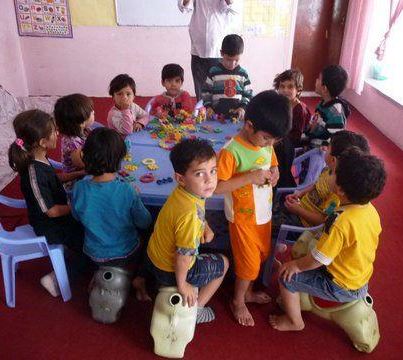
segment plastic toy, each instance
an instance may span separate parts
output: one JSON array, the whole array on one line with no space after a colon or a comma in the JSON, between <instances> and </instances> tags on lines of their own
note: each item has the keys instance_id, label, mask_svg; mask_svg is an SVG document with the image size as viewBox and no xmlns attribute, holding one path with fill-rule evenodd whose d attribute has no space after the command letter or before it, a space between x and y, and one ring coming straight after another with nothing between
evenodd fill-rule
<instances>
[{"instance_id":1,"label":"plastic toy","mask_svg":"<svg viewBox=\"0 0 403 360\"><path fill-rule=\"evenodd\" d=\"M145 183L150 183L156 180L155 179L155 178L153 174L151 173L147 173L143 175L139 178L140 182Z\"/></svg>"},{"instance_id":2,"label":"plastic toy","mask_svg":"<svg viewBox=\"0 0 403 360\"><path fill-rule=\"evenodd\" d=\"M89 302L92 312L93 319L102 323L114 323L119 319L121 311L126 302L130 290L131 276L130 272L122 268L116 267L106 267L101 267L95 273L91 283L91 288Z\"/></svg>"},{"instance_id":3,"label":"plastic toy","mask_svg":"<svg viewBox=\"0 0 403 360\"><path fill-rule=\"evenodd\" d=\"M154 340L154 353L160 356L171 358L183 358L186 346L193 338L196 324L197 306L190 307L182 305L182 297L179 293L176 287L165 287L160 289L155 301L154 309L151 322L150 332Z\"/></svg>"},{"instance_id":4,"label":"plastic toy","mask_svg":"<svg viewBox=\"0 0 403 360\"><path fill-rule=\"evenodd\" d=\"M163 178L156 181L157 184L160 185L167 183L172 183L173 181L172 177L166 177L168 178Z\"/></svg>"},{"instance_id":5,"label":"plastic toy","mask_svg":"<svg viewBox=\"0 0 403 360\"><path fill-rule=\"evenodd\" d=\"M322 307L317 304L320 301L305 293L300 293L301 311L309 311L325 319L331 320L341 327L347 334L357 350L368 353L372 352L378 344L380 338L379 327L376 314L373 308L373 299L368 293L365 298L344 304L336 303L338 305L331 307Z\"/></svg>"},{"instance_id":6,"label":"plastic toy","mask_svg":"<svg viewBox=\"0 0 403 360\"><path fill-rule=\"evenodd\" d=\"M129 171L136 171L138 168L139 167L135 164L128 164L124 166L125 169Z\"/></svg>"},{"instance_id":7,"label":"plastic toy","mask_svg":"<svg viewBox=\"0 0 403 360\"><path fill-rule=\"evenodd\" d=\"M148 165L152 165L156 164L156 163L155 159L151 158L145 158L141 161L142 163L142 164L147 166Z\"/></svg>"}]
</instances>

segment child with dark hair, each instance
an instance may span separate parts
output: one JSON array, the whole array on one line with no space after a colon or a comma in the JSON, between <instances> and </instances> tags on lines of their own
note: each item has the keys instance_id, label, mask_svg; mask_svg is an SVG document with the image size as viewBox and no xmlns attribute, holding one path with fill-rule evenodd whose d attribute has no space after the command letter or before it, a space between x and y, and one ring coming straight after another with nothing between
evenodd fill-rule
<instances>
[{"instance_id":1,"label":"child with dark hair","mask_svg":"<svg viewBox=\"0 0 403 360\"><path fill-rule=\"evenodd\" d=\"M315 91L322 97L322 101L316 106L315 114L312 118L305 132L305 134L311 146L327 145L332 134L344 129L346 126L347 119L350 113L350 110L347 102L339 97L340 93L345 89L348 78L347 72L339 65L330 65L323 69L315 83Z\"/></svg>"},{"instance_id":2,"label":"child with dark hair","mask_svg":"<svg viewBox=\"0 0 403 360\"><path fill-rule=\"evenodd\" d=\"M179 64L168 64L163 67L161 77L161 84L166 90L163 94L156 96L152 102L150 114L153 115L157 115L162 110L167 111L169 115L174 116L180 110L184 110L189 113L191 113L193 109L193 103L189 93L181 89L184 81L184 70Z\"/></svg>"},{"instance_id":3,"label":"child with dark hair","mask_svg":"<svg viewBox=\"0 0 403 360\"><path fill-rule=\"evenodd\" d=\"M319 225L325 222L326 219L340 203L339 198L331 190L330 178L335 169L337 158L346 150L352 147L357 147L364 153L370 153L368 142L364 136L347 130L343 130L336 133L331 137L330 144L326 151L326 155L325 159L327 166L322 172L317 181L312 185L288 195L285 198L285 202L280 206L279 211L274 213L273 220L273 237L276 238L281 224L309 227Z\"/></svg>"},{"instance_id":4,"label":"child with dark hair","mask_svg":"<svg viewBox=\"0 0 403 360\"><path fill-rule=\"evenodd\" d=\"M134 132L140 131L148 124L149 120L148 114L141 107L134 103L136 92L136 85L134 80L127 74L119 74L111 82L109 88L109 95L112 96L115 105L108 111L107 122L109 127L115 130L120 134L125 136Z\"/></svg>"},{"instance_id":5,"label":"child with dark hair","mask_svg":"<svg viewBox=\"0 0 403 360\"><path fill-rule=\"evenodd\" d=\"M283 316L270 315L270 323L273 328L282 331L295 331L302 330L305 325L301 315L300 298L299 293L304 292L323 299L339 302L350 302L365 297L368 290L368 284L373 272L373 263L375 259L381 230L379 215L370 201L380 195L385 185L386 175L383 162L374 156L364 153L357 148L351 148L340 154L337 160L336 170L331 175L333 189L340 200L340 206L334 214L327 219L324 231L315 248L304 257L286 263L281 266L279 272L280 292L285 311Z\"/></svg>"},{"instance_id":6,"label":"child with dark hair","mask_svg":"<svg viewBox=\"0 0 403 360\"><path fill-rule=\"evenodd\" d=\"M56 124L61 135L61 156L63 167L63 171L68 174L72 175L76 172L76 176L73 180L63 184L67 190L71 190L77 177L81 177L85 174L84 170L84 165L81 158L81 151L87 137L91 130L91 127L94 122L94 112L92 100L86 96L81 94L72 94L60 98L55 102L54 113Z\"/></svg>"},{"instance_id":7,"label":"child with dark hair","mask_svg":"<svg viewBox=\"0 0 403 360\"><path fill-rule=\"evenodd\" d=\"M214 235L205 220L205 199L213 195L217 182L216 155L208 141L199 139L180 141L171 152L170 157L174 170L174 175L179 186L171 193L159 214L147 250L147 262L154 277L160 285L177 287L184 300L184 305L193 306L197 303L197 323L211 322L215 317L214 310L205 306L221 284L228 269L228 259L222 254L199 254L199 244L212 241Z\"/></svg>"},{"instance_id":8,"label":"child with dark hair","mask_svg":"<svg viewBox=\"0 0 403 360\"><path fill-rule=\"evenodd\" d=\"M301 146L301 137L306 126L311 118L311 114L306 104L299 99L303 89L303 75L298 69L289 69L276 76L273 83L274 88L278 91L278 93L287 97L290 101L292 109L292 127L288 135L275 144L275 149L279 164L280 178L278 183L278 187L295 187L296 183L291 170L292 165L295 153L295 147Z\"/></svg>"},{"instance_id":9,"label":"child with dark hair","mask_svg":"<svg viewBox=\"0 0 403 360\"><path fill-rule=\"evenodd\" d=\"M222 114L227 117L231 115L236 115L241 121L244 117L246 107L252 97L251 83L247 72L239 64L239 62L244 50L244 44L243 39L238 35L232 34L226 36L223 40L221 50L221 54L222 58L220 63L210 68L204 87L202 89L202 98L205 107L212 108L215 113Z\"/></svg>"},{"instance_id":10,"label":"child with dark hair","mask_svg":"<svg viewBox=\"0 0 403 360\"><path fill-rule=\"evenodd\" d=\"M21 180L21 189L27 204L29 222L37 236L45 236L48 244L62 244L80 256L67 262L67 270L70 276L74 276L81 266L82 247L84 236L83 228L71 215L71 211L65 191L55 170L49 162L47 155L48 150L56 148L57 138L56 124L52 116L40 110L31 110L20 113L14 120L13 125L16 136L16 140L10 145L8 153L10 167L19 173ZM59 296L60 292L54 271L41 279L41 283L52 296Z\"/></svg>"},{"instance_id":11,"label":"child with dark hair","mask_svg":"<svg viewBox=\"0 0 403 360\"><path fill-rule=\"evenodd\" d=\"M262 262L268 257L270 249L271 225L272 187L276 186L279 176L277 159L273 147L275 140L287 135L291 127L291 110L289 100L285 97L272 90L263 92L255 96L247 106L244 125L240 132L224 146L220 153L218 163L218 182L216 193L225 195L225 214L229 224L229 230L236 277L234 296L231 303L231 309L236 320L243 326L254 326L254 319L246 306L246 302L266 303L271 299L265 292L253 292L253 283L259 275Z\"/></svg>"},{"instance_id":12,"label":"child with dark hair","mask_svg":"<svg viewBox=\"0 0 403 360\"><path fill-rule=\"evenodd\" d=\"M114 130L106 128L97 128L89 135L83 149L83 160L87 173L93 177L79 180L74 186L72 196L72 208L73 216L83 224L85 229L84 253L88 255L92 261L98 265L105 265L125 267L129 267L136 259L140 245L139 229L146 229L151 223L151 215L144 206L136 190L126 182L119 181L116 177L116 173L120 168L121 162L126 153L126 146L120 135ZM137 286L137 297L144 300L148 299L144 284L144 278Z\"/></svg>"}]
</instances>

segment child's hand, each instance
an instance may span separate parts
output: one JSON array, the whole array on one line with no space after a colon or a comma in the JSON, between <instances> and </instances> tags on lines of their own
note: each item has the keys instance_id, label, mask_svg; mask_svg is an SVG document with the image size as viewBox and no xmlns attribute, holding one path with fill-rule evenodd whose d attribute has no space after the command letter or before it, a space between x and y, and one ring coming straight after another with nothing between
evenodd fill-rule
<instances>
[{"instance_id":1,"label":"child's hand","mask_svg":"<svg viewBox=\"0 0 403 360\"><path fill-rule=\"evenodd\" d=\"M270 172L271 176L269 180L272 187L274 187L276 186L279 179L279 172L277 168L272 168L274 169L270 169Z\"/></svg>"},{"instance_id":2,"label":"child's hand","mask_svg":"<svg viewBox=\"0 0 403 360\"><path fill-rule=\"evenodd\" d=\"M245 113L245 109L240 107L238 108L231 111L231 112L236 115L239 120L242 121L244 118Z\"/></svg>"},{"instance_id":3,"label":"child's hand","mask_svg":"<svg viewBox=\"0 0 403 360\"><path fill-rule=\"evenodd\" d=\"M285 200L290 203L299 203L300 199L300 195L298 191L297 191L292 194L290 194L286 195Z\"/></svg>"},{"instance_id":4,"label":"child's hand","mask_svg":"<svg viewBox=\"0 0 403 360\"><path fill-rule=\"evenodd\" d=\"M142 130L143 128L142 124L138 122L135 122L133 125L133 132L138 132Z\"/></svg>"},{"instance_id":5,"label":"child's hand","mask_svg":"<svg viewBox=\"0 0 403 360\"><path fill-rule=\"evenodd\" d=\"M204 243L208 243L212 241L214 237L214 233L210 227L209 226L207 222L206 221L204 232L201 241L202 245Z\"/></svg>"},{"instance_id":6,"label":"child's hand","mask_svg":"<svg viewBox=\"0 0 403 360\"><path fill-rule=\"evenodd\" d=\"M294 214L298 214L299 210L301 207L299 199L297 200L293 200L295 199L287 200L286 198L285 204L284 202L286 208L289 212Z\"/></svg>"},{"instance_id":7,"label":"child's hand","mask_svg":"<svg viewBox=\"0 0 403 360\"><path fill-rule=\"evenodd\" d=\"M297 263L296 260L292 260L292 261L285 263L280 266L279 273L279 277L282 277L284 280L288 282L291 281L293 275L301 272L300 268L299 268Z\"/></svg>"},{"instance_id":8,"label":"child's hand","mask_svg":"<svg viewBox=\"0 0 403 360\"><path fill-rule=\"evenodd\" d=\"M197 301L198 293L197 288L186 282L182 286L178 286L179 293L182 295L183 301L183 305L184 307L187 303L189 307L191 307L195 305Z\"/></svg>"},{"instance_id":9,"label":"child's hand","mask_svg":"<svg viewBox=\"0 0 403 360\"><path fill-rule=\"evenodd\" d=\"M260 169L253 171L249 172L249 179L252 184L259 185L259 186L264 185L266 184L269 179L270 181L271 175L271 174L270 170L267 170Z\"/></svg>"}]
</instances>

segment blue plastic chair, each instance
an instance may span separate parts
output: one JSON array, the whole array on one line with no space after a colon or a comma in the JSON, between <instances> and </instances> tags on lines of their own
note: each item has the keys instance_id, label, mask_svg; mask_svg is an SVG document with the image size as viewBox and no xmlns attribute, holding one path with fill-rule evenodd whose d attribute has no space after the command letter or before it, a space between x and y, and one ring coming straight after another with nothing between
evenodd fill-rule
<instances>
[{"instance_id":1,"label":"blue plastic chair","mask_svg":"<svg viewBox=\"0 0 403 360\"><path fill-rule=\"evenodd\" d=\"M279 231L277 238L272 242L270 258L266 260L264 269L263 274L263 283L266 287L269 286L270 280L271 279L273 263L275 258L277 246L281 244L289 245L293 245L296 241L287 239L288 232L301 233L307 231L317 231L323 228L324 224L312 227L301 227L282 224Z\"/></svg>"},{"instance_id":2,"label":"blue plastic chair","mask_svg":"<svg viewBox=\"0 0 403 360\"><path fill-rule=\"evenodd\" d=\"M62 297L65 302L71 299L72 296L64 259L64 250L63 245L48 245L45 236L36 236L31 225L18 226L14 231L8 232L0 225L0 252L7 307L15 307L15 275L17 268L19 262L49 256L53 267ZM12 199L0 194L0 203L7 206L17 208L26 208L25 200Z\"/></svg>"}]
</instances>

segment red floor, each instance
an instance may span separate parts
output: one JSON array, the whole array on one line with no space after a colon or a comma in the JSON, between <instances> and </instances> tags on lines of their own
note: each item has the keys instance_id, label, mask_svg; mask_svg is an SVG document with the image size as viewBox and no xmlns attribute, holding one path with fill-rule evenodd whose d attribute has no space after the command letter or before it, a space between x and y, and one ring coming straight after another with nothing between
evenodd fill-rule
<instances>
[{"instance_id":1,"label":"red floor","mask_svg":"<svg viewBox=\"0 0 403 360\"><path fill-rule=\"evenodd\" d=\"M300 333L280 333L271 329L267 321L268 313L280 311L275 305L250 306L256 323L255 328L242 328L233 321L228 306L228 301L231 295L230 279L211 302L217 314L217 320L210 324L198 326L193 340L187 348L185 358L190 359L295 359L352 359L364 357L370 359L400 359L403 348L403 308L401 304L403 260L401 246L403 228L401 198L403 158L402 151L386 138L357 111L353 111L347 128L364 134L369 140L373 153L384 159L388 173L388 180L384 193L374 202L381 216L383 231L375 265L375 271L370 283L370 292L374 299L374 305L380 326L381 340L376 350L371 355L364 355L356 351L343 331L336 326L311 314L305 314L306 328ZM149 333L152 305L138 303L132 295L119 322L113 325L96 324L90 317L86 288L88 279L84 279L73 285L73 299L65 305L61 300L50 297L39 285L39 280L50 268L46 259L21 264L17 274L16 309L6 308L2 283L0 287L0 359L152 359L157 357L152 354L152 339ZM109 99L94 99L97 121L104 122L111 103ZM0 208L1 222L22 224L25 220L8 209ZM3 193L18 196L18 182L13 182ZM306 99L312 109L317 99ZM148 99L138 98L137 102L143 106Z\"/></svg>"}]
</instances>

